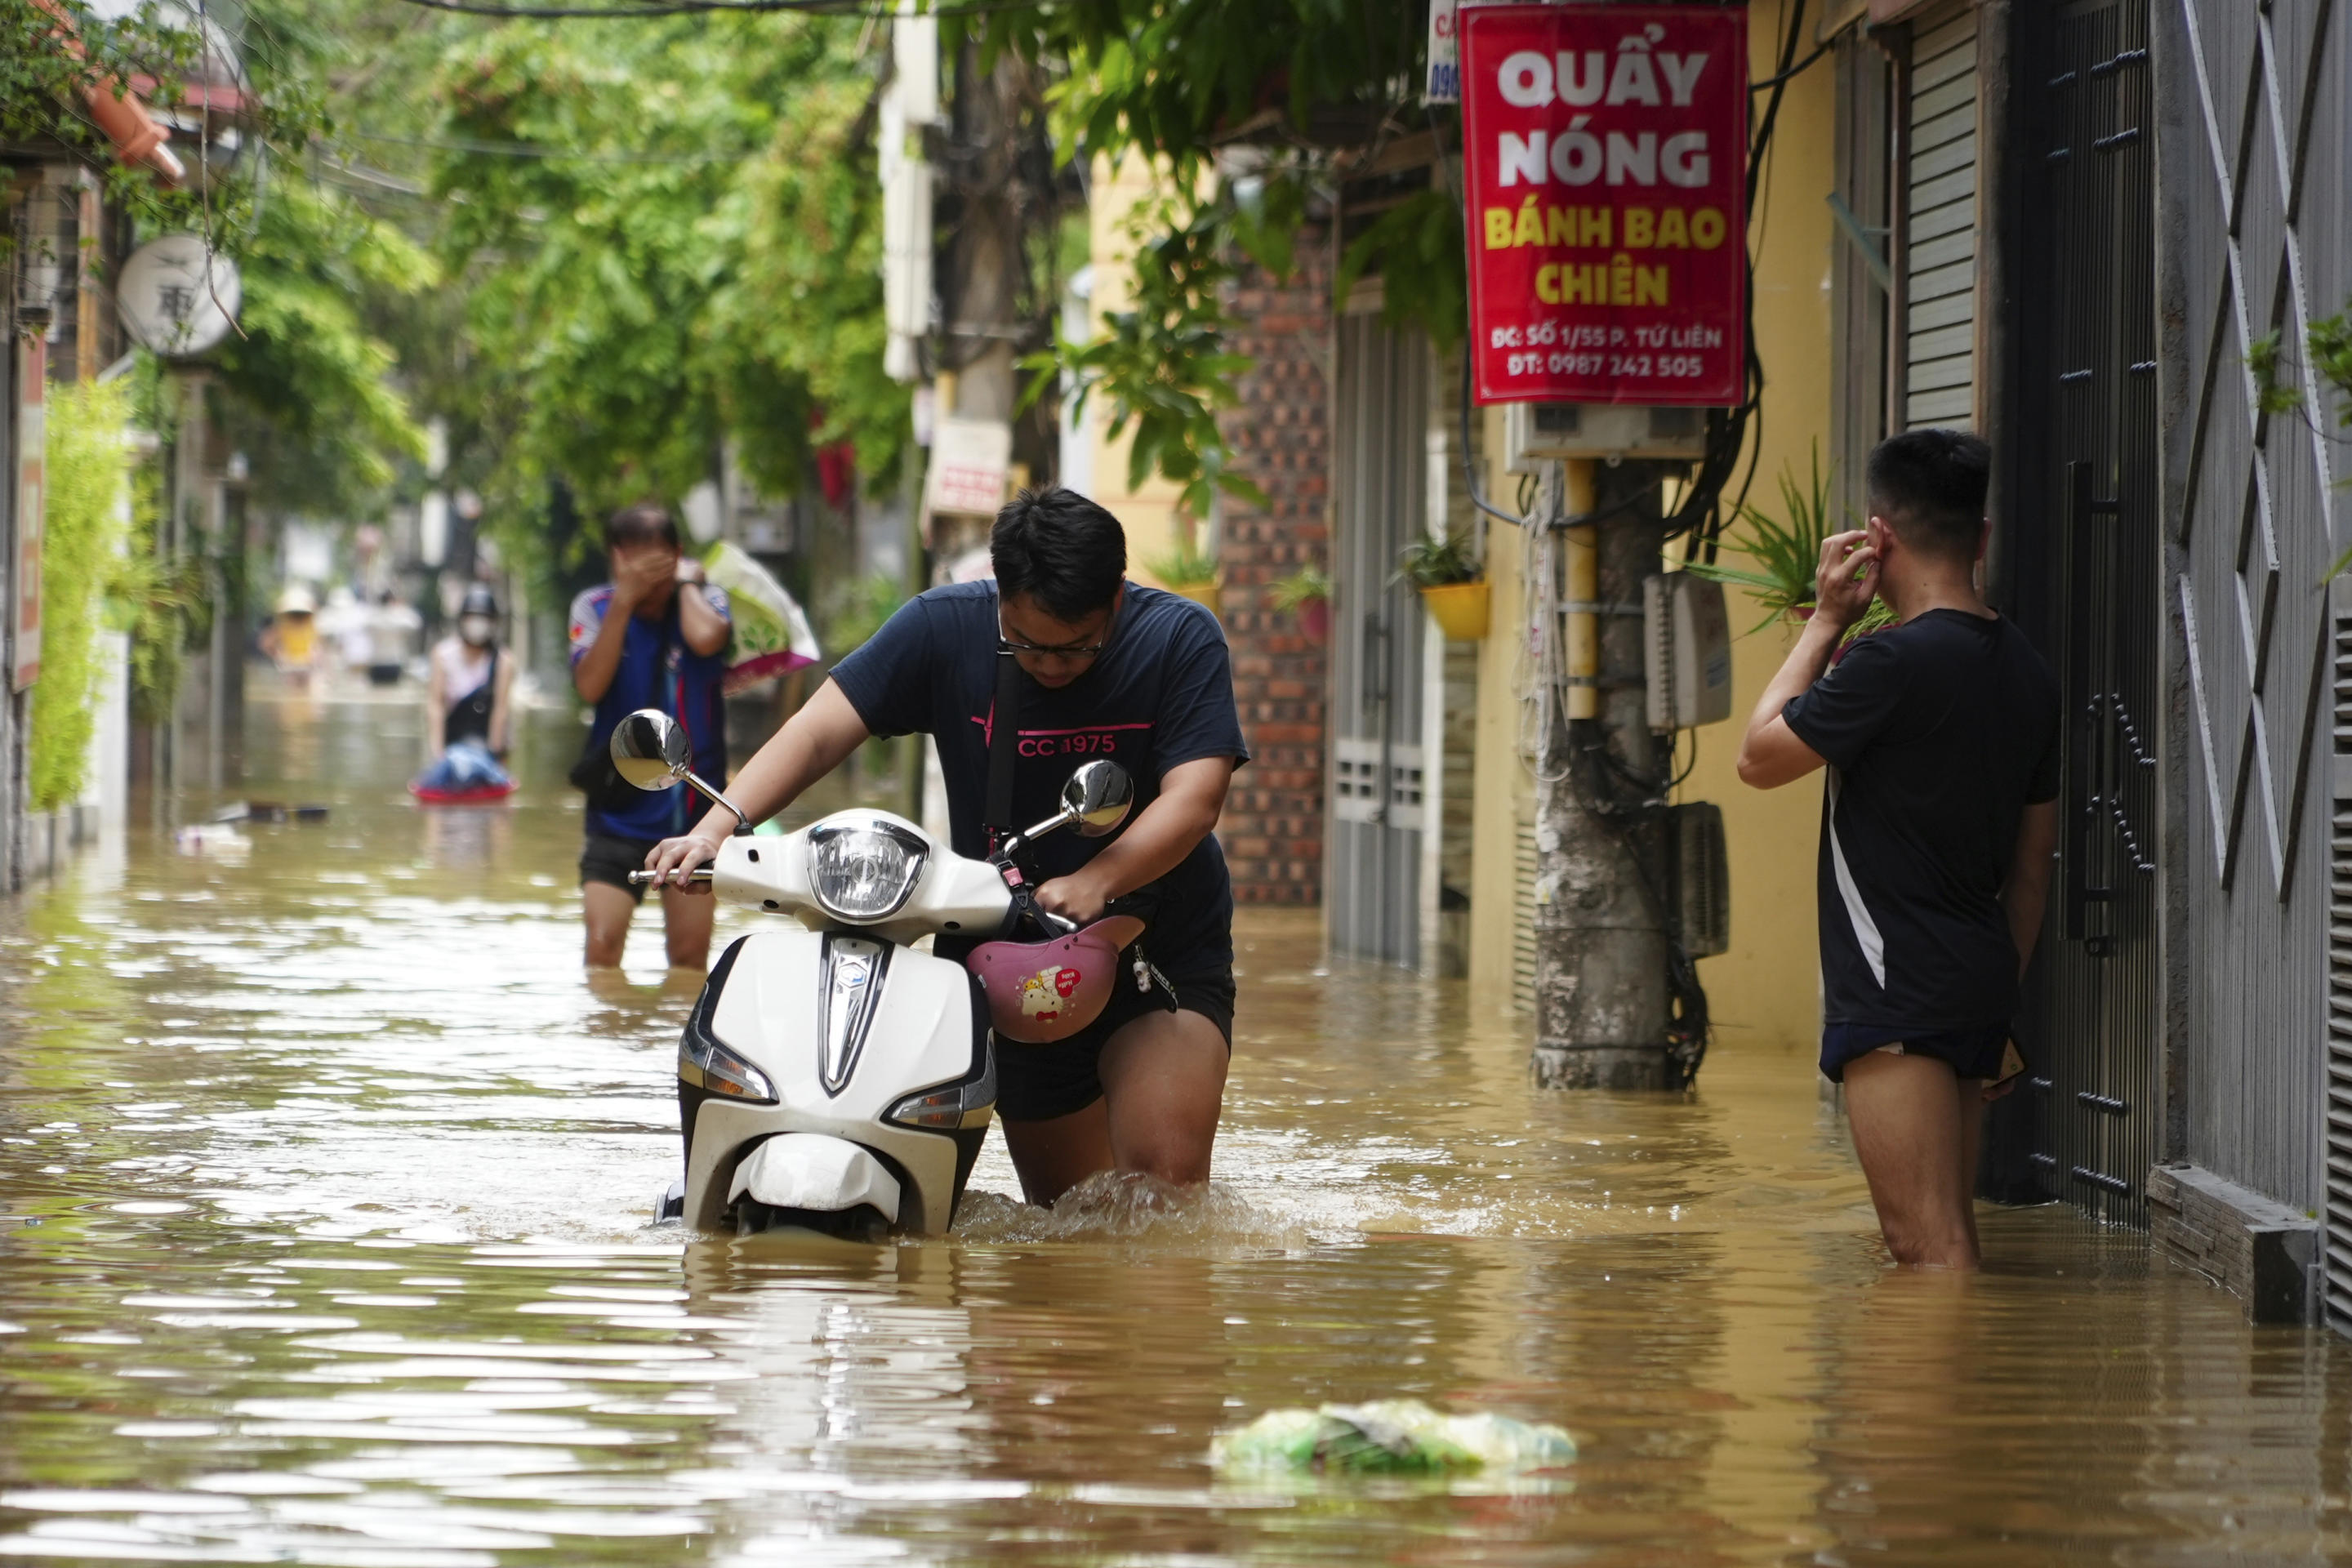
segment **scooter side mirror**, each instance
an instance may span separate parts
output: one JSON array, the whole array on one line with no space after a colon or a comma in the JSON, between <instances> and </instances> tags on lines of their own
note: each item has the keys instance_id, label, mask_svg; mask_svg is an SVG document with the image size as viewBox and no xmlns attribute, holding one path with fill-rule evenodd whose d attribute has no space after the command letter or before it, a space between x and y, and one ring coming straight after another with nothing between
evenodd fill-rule
<instances>
[{"instance_id":1,"label":"scooter side mirror","mask_svg":"<svg viewBox=\"0 0 2352 1568\"><path fill-rule=\"evenodd\" d=\"M1106 759L1095 759L1081 765L1065 784L1061 796L1064 808L1081 837L1101 837L1116 829L1125 820L1132 805L1134 791L1131 777L1121 765Z\"/></svg>"},{"instance_id":2,"label":"scooter side mirror","mask_svg":"<svg viewBox=\"0 0 2352 1568\"><path fill-rule=\"evenodd\" d=\"M649 709L630 712L614 727L608 749L614 768L627 783L644 791L658 791L671 788L686 778L690 763L689 743L684 731L669 716L656 710Z\"/></svg>"}]
</instances>

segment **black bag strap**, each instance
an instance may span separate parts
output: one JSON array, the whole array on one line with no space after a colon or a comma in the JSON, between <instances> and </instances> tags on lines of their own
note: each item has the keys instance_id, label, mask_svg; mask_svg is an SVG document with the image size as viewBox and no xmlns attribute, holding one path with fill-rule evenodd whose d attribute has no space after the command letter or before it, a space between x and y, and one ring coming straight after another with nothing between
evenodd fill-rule
<instances>
[{"instance_id":1,"label":"black bag strap","mask_svg":"<svg viewBox=\"0 0 2352 1568\"><path fill-rule=\"evenodd\" d=\"M989 762L983 818L992 850L1013 831L1014 766L1017 750L1017 721L1021 672L1013 652L1001 647L996 654L996 679L991 721Z\"/></svg>"}]
</instances>

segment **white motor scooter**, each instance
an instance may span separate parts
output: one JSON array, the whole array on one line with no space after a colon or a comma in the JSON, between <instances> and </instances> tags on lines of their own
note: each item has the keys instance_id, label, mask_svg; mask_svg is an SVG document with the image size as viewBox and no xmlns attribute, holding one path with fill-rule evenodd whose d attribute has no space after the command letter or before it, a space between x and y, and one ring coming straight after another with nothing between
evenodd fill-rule
<instances>
[{"instance_id":1,"label":"white motor scooter","mask_svg":"<svg viewBox=\"0 0 2352 1568\"><path fill-rule=\"evenodd\" d=\"M662 1198L659 1218L682 1218L697 1228L749 1231L792 1226L870 1240L890 1232L940 1235L950 1228L992 1114L997 1090L991 1016L978 981L961 965L910 945L934 933L998 938L1021 901L1011 860L1027 842L1067 827L1094 837L1117 829L1132 805L1132 782L1118 764L1099 759L1082 763L1063 789L1063 810L1009 840L993 861L962 858L911 823L878 809L844 810L782 837L738 833L688 880L734 902L799 919L732 942L715 964L682 1032L677 1064L686 1173ZM616 726L610 750L616 772L636 787L657 791L686 783L745 819L719 792L690 773L688 736L666 715L645 709ZM656 873L635 872L632 882L652 885Z\"/></svg>"}]
</instances>

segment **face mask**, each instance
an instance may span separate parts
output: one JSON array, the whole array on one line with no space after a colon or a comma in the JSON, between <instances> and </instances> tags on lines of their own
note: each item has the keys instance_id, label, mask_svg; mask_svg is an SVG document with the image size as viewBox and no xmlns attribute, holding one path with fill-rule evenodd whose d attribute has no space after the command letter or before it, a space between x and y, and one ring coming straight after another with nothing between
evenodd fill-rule
<instances>
[{"instance_id":1,"label":"face mask","mask_svg":"<svg viewBox=\"0 0 2352 1568\"><path fill-rule=\"evenodd\" d=\"M462 616L459 622L460 636L469 645L480 647L490 643L494 631L494 624L489 617L476 616Z\"/></svg>"}]
</instances>

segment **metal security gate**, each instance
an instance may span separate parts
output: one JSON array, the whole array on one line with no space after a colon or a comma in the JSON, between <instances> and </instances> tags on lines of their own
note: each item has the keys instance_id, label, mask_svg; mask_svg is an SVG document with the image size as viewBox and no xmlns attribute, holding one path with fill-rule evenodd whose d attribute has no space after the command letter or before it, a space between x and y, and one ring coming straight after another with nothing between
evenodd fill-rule
<instances>
[{"instance_id":1,"label":"metal security gate","mask_svg":"<svg viewBox=\"0 0 2352 1568\"><path fill-rule=\"evenodd\" d=\"M2338 1328L2352 1327L2352 582L2328 574L2352 535L2352 498L2341 486L2351 455L2333 423L2343 400L2312 373L2304 345L2313 320L2343 309L2352 285L2352 19L2340 0L2156 0L2158 96L2168 110L2160 157L2165 355L2168 500L2174 521L2164 594L2179 649L2172 678L2180 721L2166 749L2177 817L2166 842L2169 962L2182 997L2165 1079L2178 1104L2178 1156L2325 1223L2326 1313ZM2301 395L2301 408L2265 410L2248 362L2251 346L2276 334L2280 387Z\"/></svg>"},{"instance_id":2,"label":"metal security gate","mask_svg":"<svg viewBox=\"0 0 2352 1568\"><path fill-rule=\"evenodd\" d=\"M2021 293L2017 607L2061 681L2062 749L2059 852L2025 1027L2033 1106L2032 1155L2042 1189L2110 1220L2144 1225L2147 1174L2157 1155L2163 1112L2157 1090L2159 780L2159 519L2151 96L2146 0L2099 0L2053 8L2037 47L2025 50L2018 95L2032 101L2022 144L2024 277L2036 282Z\"/></svg>"},{"instance_id":3,"label":"metal security gate","mask_svg":"<svg viewBox=\"0 0 2352 1568\"><path fill-rule=\"evenodd\" d=\"M1376 314L1351 312L1339 321L1334 416L1335 516L1330 733L1328 928L1332 951L1414 967L1420 964L1420 883L1423 821L1422 672L1424 613L1413 588L1396 581L1400 552L1423 528L1424 475L1431 365L1423 340L1387 330Z\"/></svg>"}]
</instances>

